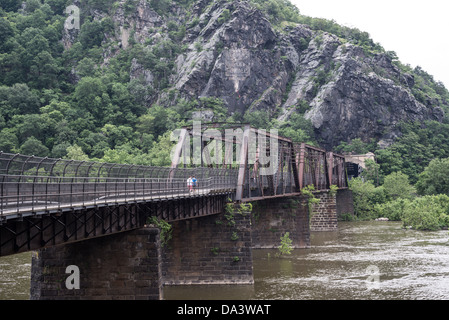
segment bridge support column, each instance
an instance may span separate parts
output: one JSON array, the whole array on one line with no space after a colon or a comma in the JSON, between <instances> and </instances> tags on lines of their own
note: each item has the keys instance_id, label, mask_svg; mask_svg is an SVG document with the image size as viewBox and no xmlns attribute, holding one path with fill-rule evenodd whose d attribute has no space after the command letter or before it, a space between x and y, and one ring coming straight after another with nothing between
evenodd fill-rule
<instances>
[{"instance_id":1,"label":"bridge support column","mask_svg":"<svg viewBox=\"0 0 449 320\"><path fill-rule=\"evenodd\" d=\"M253 274L252 247L250 214L224 213L194 219L172 222L173 228L172 238L163 249L164 264L163 268L165 285L236 284L246 285L254 283Z\"/></svg>"},{"instance_id":2,"label":"bridge support column","mask_svg":"<svg viewBox=\"0 0 449 320\"><path fill-rule=\"evenodd\" d=\"M336 194L329 191L321 191L319 192L314 192L315 197L320 200L319 203L313 205L310 221L310 227L311 231L336 231L338 228L337 207L337 203Z\"/></svg>"},{"instance_id":3,"label":"bridge support column","mask_svg":"<svg viewBox=\"0 0 449 320\"><path fill-rule=\"evenodd\" d=\"M252 214L252 226L253 248L277 248L281 242L280 238L288 232L294 248L310 248L309 213L307 203L307 198L303 196L297 197L286 197L274 199L269 199L256 202Z\"/></svg>"},{"instance_id":4,"label":"bridge support column","mask_svg":"<svg viewBox=\"0 0 449 320\"><path fill-rule=\"evenodd\" d=\"M33 254L31 274L31 286L30 295L32 300L81 299L85 300L108 299L149 299L153 300L162 299L161 260L159 229L155 228L143 228L112 235L73 243L64 245L60 245L42 249Z\"/></svg>"}]
</instances>

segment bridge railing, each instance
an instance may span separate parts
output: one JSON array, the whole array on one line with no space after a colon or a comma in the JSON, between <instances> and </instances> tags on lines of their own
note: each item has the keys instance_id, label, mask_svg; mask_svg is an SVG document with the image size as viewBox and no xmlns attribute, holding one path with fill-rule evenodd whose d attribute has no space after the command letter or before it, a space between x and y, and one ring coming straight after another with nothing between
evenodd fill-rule
<instances>
[{"instance_id":1,"label":"bridge railing","mask_svg":"<svg viewBox=\"0 0 449 320\"><path fill-rule=\"evenodd\" d=\"M0 153L0 218L25 213L46 212L71 208L92 206L104 204L137 201L154 201L159 199L176 198L206 194L235 189L237 174L236 170L210 168L175 168L140 166L59 159L44 158L15 154ZM188 190L187 179L191 176L196 176L199 184L192 193Z\"/></svg>"}]
</instances>

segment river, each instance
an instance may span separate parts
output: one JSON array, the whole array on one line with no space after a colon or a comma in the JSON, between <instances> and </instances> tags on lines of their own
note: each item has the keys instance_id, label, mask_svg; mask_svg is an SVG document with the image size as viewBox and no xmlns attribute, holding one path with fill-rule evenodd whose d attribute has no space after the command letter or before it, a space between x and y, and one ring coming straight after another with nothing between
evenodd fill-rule
<instances>
[{"instance_id":1,"label":"river","mask_svg":"<svg viewBox=\"0 0 449 320\"><path fill-rule=\"evenodd\" d=\"M362 299L385 300L444 300L449 299L449 231L427 232L401 229L401 223L393 222L376 222L340 222L338 232L311 233L311 249L295 249L290 256L276 257L276 250L253 250L254 270L254 285L246 286L198 286L164 287L164 296L166 300L184 299L182 300L196 299L244 300L251 299L298 300L302 299L315 300L351 300ZM0 299L28 299L29 295L30 262L31 254L25 253L16 255L0 258Z\"/></svg>"}]
</instances>

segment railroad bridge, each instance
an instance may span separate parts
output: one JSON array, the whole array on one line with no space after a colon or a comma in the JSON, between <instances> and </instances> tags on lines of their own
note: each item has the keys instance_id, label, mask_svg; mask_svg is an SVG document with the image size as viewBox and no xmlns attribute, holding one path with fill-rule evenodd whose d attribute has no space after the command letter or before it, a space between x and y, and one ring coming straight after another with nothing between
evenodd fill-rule
<instances>
[{"instance_id":1,"label":"railroad bridge","mask_svg":"<svg viewBox=\"0 0 449 320\"><path fill-rule=\"evenodd\" d=\"M200 284L249 284L253 282L252 248L273 248L279 245L281 236L288 231L296 248L310 247L310 230L334 230L337 226L337 209L339 202L346 203L347 184L344 157L303 143L297 144L273 131L258 130L247 125L216 123L204 125L194 122L193 126L183 128L176 133L177 143L173 149L171 167L158 167L46 158L16 154L0 153L0 256L32 251L31 299L162 299L164 285ZM159 227L149 224L150 220L171 225L170 241ZM198 184L192 193L185 182L191 176L196 176ZM321 202L312 207L308 206L311 191Z\"/></svg>"}]
</instances>

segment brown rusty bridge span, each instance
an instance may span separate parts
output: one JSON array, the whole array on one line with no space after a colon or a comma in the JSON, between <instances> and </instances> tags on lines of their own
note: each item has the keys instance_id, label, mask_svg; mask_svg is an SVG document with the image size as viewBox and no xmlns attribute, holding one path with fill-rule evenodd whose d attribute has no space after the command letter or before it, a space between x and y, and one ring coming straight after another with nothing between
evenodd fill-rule
<instances>
[{"instance_id":1,"label":"brown rusty bridge span","mask_svg":"<svg viewBox=\"0 0 449 320\"><path fill-rule=\"evenodd\" d=\"M178 141L173 153L171 167L158 167L46 158L16 154L0 153L0 256L107 235L143 227L151 215L169 222L194 218L221 213L228 199L236 202L247 202L299 195L304 187L311 186L317 191L329 189L332 184L341 189L347 188L344 157L303 143L298 144L275 133L253 128L248 125L215 123L208 125L185 127L179 131ZM193 192L189 192L186 181L190 176L196 176L198 185Z\"/></svg>"}]
</instances>

